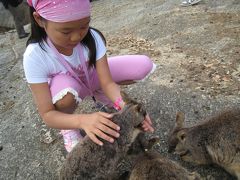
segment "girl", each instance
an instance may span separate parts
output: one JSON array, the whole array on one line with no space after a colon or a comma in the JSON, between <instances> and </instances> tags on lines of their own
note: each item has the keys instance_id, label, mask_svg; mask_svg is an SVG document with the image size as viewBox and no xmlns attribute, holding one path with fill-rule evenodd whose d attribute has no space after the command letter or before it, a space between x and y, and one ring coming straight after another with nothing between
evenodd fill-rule
<instances>
[{"instance_id":1,"label":"girl","mask_svg":"<svg viewBox=\"0 0 240 180\"><path fill-rule=\"evenodd\" d=\"M73 114L75 107L87 96L91 96L109 106L113 106L119 110L125 105L121 98L119 84L127 84L144 78L154 69L154 65L148 57L139 55L131 56L120 56L107 59L106 53L105 40L101 33L96 29L89 27L90 19L90 4L89 0L56 0L52 1L46 0L27 0L30 7L32 23L31 32L31 36L28 41L26 50L24 54L24 69L26 78L29 84L36 104L41 117L48 127L60 129L63 136L65 147L68 152L75 146L78 141L82 138L79 129L83 129L92 141L100 145L104 145L97 137L104 139L110 142L114 142L114 138L119 137L119 126L111 121L112 115L102 112L95 112L91 114ZM147 115L142 126L145 131L153 131L152 123L148 115Z\"/></svg>"}]
</instances>

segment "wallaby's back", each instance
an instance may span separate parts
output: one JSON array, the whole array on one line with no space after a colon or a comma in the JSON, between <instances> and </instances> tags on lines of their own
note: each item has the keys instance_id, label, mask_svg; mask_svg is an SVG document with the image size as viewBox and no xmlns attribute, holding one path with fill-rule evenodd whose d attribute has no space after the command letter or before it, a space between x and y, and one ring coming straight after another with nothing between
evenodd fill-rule
<instances>
[{"instance_id":1,"label":"wallaby's back","mask_svg":"<svg viewBox=\"0 0 240 180\"><path fill-rule=\"evenodd\" d=\"M196 173L191 173L186 170L186 169L174 162L169 159L162 157L157 153L152 151L150 152L145 152L143 155L139 156L139 160L136 164L130 175L130 176L129 180L170 180L168 179L175 180L196 180L200 179L200 176Z\"/></svg>"}]
</instances>

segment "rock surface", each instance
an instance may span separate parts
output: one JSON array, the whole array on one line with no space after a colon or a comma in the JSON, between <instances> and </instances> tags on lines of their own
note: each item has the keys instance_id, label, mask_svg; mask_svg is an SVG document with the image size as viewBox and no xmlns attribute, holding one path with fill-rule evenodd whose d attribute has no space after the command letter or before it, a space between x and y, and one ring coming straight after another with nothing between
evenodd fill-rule
<instances>
[{"instance_id":1,"label":"rock surface","mask_svg":"<svg viewBox=\"0 0 240 180\"><path fill-rule=\"evenodd\" d=\"M123 88L133 96L143 101L146 105L156 130L151 136L158 135L161 139L161 144L155 148L163 155L177 161L192 171L197 171L207 179L235 179L218 167L200 167L184 163L175 156L167 153L167 134L174 123L176 111L182 110L186 115L188 125L195 124L205 117L226 108L240 105L240 4L239 0L205 0L194 6L186 7L181 7L179 1L175 0L164 1L158 0L141 1L137 0L128 1L120 0L100 0L92 2L92 25L102 31L107 40L109 56L124 54L145 54L151 57L157 65L156 71L146 80ZM56 130L50 129L45 126L39 116L33 102L31 94L24 77L22 62L22 55L25 49L26 39L18 40L15 31L0 34L0 114L0 179L57 179L57 172L63 161L65 154L61 137ZM79 106L79 112L92 112L92 102L88 99Z\"/></svg>"}]
</instances>

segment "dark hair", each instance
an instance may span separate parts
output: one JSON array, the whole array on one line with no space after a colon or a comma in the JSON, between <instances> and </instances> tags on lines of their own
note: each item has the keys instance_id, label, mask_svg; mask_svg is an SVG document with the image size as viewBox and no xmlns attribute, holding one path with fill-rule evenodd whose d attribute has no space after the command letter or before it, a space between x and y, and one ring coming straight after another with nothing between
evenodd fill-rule
<instances>
[{"instance_id":1,"label":"dark hair","mask_svg":"<svg viewBox=\"0 0 240 180\"><path fill-rule=\"evenodd\" d=\"M31 34L28 40L27 41L27 45L31 44L32 43L39 43L40 47L45 51L43 41L46 40L47 35L44 29L39 26L35 20L33 16L33 12L35 12L35 9L32 7L30 7L30 11L31 29ZM89 67L95 67L96 65L96 46L94 36L91 32L90 30L92 29L96 31L102 38L105 44L106 44L106 41L102 33L98 30L92 27L90 27L86 35L82 41L81 42L83 45L89 49L89 55L88 53L89 61Z\"/></svg>"}]
</instances>

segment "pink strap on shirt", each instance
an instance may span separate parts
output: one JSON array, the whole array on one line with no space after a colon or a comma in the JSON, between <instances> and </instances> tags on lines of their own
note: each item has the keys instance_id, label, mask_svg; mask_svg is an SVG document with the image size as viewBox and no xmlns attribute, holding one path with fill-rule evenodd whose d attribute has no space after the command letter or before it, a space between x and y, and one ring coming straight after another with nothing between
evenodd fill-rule
<instances>
[{"instance_id":1,"label":"pink strap on shirt","mask_svg":"<svg viewBox=\"0 0 240 180\"><path fill-rule=\"evenodd\" d=\"M84 71L85 75L87 79L88 87L84 84L77 74L73 69L71 65L58 51L53 44L49 38L47 38L47 42L50 47L53 51L59 61L68 71L81 85L82 86L86 88L90 93L94 101L96 101L93 94L90 82L89 75L87 69L86 63L83 52L83 47L80 43L77 45L77 49L80 57L80 61Z\"/></svg>"}]
</instances>

